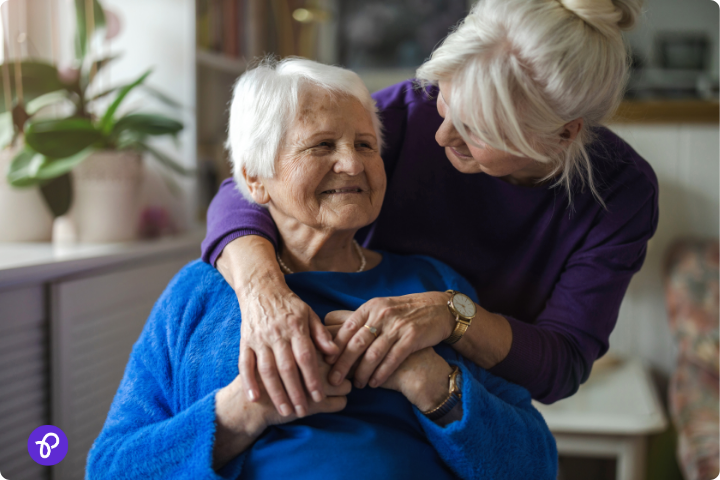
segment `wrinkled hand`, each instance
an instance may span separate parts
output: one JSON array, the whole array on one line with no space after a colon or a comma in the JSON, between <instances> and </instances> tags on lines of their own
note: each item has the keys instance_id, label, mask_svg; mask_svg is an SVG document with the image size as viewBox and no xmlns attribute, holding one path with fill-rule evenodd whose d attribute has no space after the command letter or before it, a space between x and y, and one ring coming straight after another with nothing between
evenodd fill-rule
<instances>
[{"instance_id":1,"label":"wrinkled hand","mask_svg":"<svg viewBox=\"0 0 720 480\"><path fill-rule=\"evenodd\" d=\"M424 348L434 346L450 336L454 327L454 320L447 307L448 295L442 292L428 292L397 297L375 298L367 302L354 312L340 311L330 312L325 318L325 322L331 332L335 334L335 342L341 353L328 356L327 360L334 365L330 375L330 383L337 385L346 377L355 363L359 360L354 375L354 383L357 388L362 388L369 383L372 388L383 385L402 363L412 354ZM377 338L363 325L367 325L377 328Z\"/></svg>"},{"instance_id":2,"label":"wrinkled hand","mask_svg":"<svg viewBox=\"0 0 720 480\"><path fill-rule=\"evenodd\" d=\"M349 380L344 381L341 385L337 386L330 385L327 381L327 376L331 367L322 357L317 351L313 353L318 368L321 379L321 388L325 395L324 399L319 402L313 402L309 397L305 399L309 403L309 408L306 415L312 415L318 413L331 413L339 411L345 408L347 401L347 395L352 391L352 386ZM278 411L266 392L261 391L260 397L257 403L261 410L264 421L264 428L274 425L280 425L300 418L296 411L288 416L282 416Z\"/></svg>"},{"instance_id":3,"label":"wrinkled hand","mask_svg":"<svg viewBox=\"0 0 720 480\"><path fill-rule=\"evenodd\" d=\"M238 295L242 315L239 370L248 400L253 401L260 399L260 390L255 375L256 369L276 410L286 417L294 413L301 417L309 413L306 389L315 402L321 402L325 397L323 383L325 376L321 376L316 358L316 347L325 355L337 354L338 350L329 333L313 310L285 285L271 285ZM301 382L300 372L305 383Z\"/></svg>"},{"instance_id":4,"label":"wrinkled hand","mask_svg":"<svg viewBox=\"0 0 720 480\"><path fill-rule=\"evenodd\" d=\"M262 433L267 427L290 422L298 418L296 412L286 416L280 415L265 389L261 388L257 399L252 403L243 392L243 381L239 375L230 384L218 391L215 398L216 424L215 442L213 448L213 466L217 471L230 460L250 446ZM311 402L307 399L310 406L307 415L319 413L333 413L343 410L347 403L347 396L353 387L347 380L339 386L329 385L325 380L331 367L322 359L320 354L314 352L314 358L322 378L321 387L327 396L321 402Z\"/></svg>"}]
</instances>

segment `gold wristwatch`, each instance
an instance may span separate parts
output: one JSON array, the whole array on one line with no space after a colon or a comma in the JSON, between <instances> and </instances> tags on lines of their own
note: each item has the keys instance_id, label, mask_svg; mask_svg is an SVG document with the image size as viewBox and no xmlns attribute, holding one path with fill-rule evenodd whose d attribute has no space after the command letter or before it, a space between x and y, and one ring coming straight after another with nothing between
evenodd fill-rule
<instances>
[{"instance_id":1,"label":"gold wristwatch","mask_svg":"<svg viewBox=\"0 0 720 480\"><path fill-rule=\"evenodd\" d=\"M448 308L455 319L456 323L453 332L445 341L445 343L452 344L456 343L464 335L477 313L477 308L474 302L468 296L453 290L447 290L451 297L447 304Z\"/></svg>"},{"instance_id":2,"label":"gold wristwatch","mask_svg":"<svg viewBox=\"0 0 720 480\"><path fill-rule=\"evenodd\" d=\"M422 413L431 420L435 421L447 414L458 404L462 397L461 382L462 377L461 372L458 366L453 366L451 373L449 375L449 390L448 395L440 405L432 409Z\"/></svg>"}]
</instances>

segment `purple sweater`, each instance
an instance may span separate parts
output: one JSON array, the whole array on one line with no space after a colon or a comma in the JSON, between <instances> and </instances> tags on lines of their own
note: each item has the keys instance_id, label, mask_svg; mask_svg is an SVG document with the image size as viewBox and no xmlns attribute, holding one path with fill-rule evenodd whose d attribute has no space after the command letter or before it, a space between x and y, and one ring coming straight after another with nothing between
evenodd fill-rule
<instances>
[{"instance_id":1,"label":"purple sweater","mask_svg":"<svg viewBox=\"0 0 720 480\"><path fill-rule=\"evenodd\" d=\"M652 168L631 147L607 129L598 129L596 142L589 147L597 183L607 211L585 190L576 189L570 209L563 188L517 186L485 174L462 174L453 167L434 138L442 119L438 114L435 100L405 81L374 94L385 131L386 147L383 154L389 185L378 221L357 233L365 247L397 253L429 255L444 262L465 276L476 290L481 307L504 316L512 326L512 346L506 358L489 371L529 390L535 399L549 403L572 395L590 374L593 362L607 351L609 336L615 324L622 299L633 275L643 265L647 242L656 230L658 219L658 184ZM232 180L226 180L208 210L208 232L202 246L204 261L214 264L225 245L235 238L249 234L263 235L277 245L277 230L268 211L244 200Z\"/></svg>"}]
</instances>

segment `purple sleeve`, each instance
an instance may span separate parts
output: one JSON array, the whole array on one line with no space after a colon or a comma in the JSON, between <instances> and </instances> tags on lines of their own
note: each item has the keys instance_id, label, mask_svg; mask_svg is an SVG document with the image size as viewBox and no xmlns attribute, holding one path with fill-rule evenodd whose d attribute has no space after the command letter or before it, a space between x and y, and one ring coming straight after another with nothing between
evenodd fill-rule
<instances>
[{"instance_id":1,"label":"purple sleeve","mask_svg":"<svg viewBox=\"0 0 720 480\"><path fill-rule=\"evenodd\" d=\"M265 208L247 201L237 189L234 180L231 178L224 181L209 207L207 215L207 231L206 236L201 245L203 261L214 266L218 257L226 245L233 240L245 235L258 235L270 240L276 248L278 236L276 227L269 211Z\"/></svg>"},{"instance_id":2,"label":"purple sleeve","mask_svg":"<svg viewBox=\"0 0 720 480\"><path fill-rule=\"evenodd\" d=\"M506 358L489 371L494 374L527 388L534 398L544 403L551 403L572 395L589 376L594 361L606 353L609 346L609 337L616 323L622 301L633 275L640 270L645 258L647 243L656 230L658 222L658 190L655 175L649 167L646 176L651 180L627 185L605 199L609 210L602 213L580 248L569 259L544 309L535 321L528 323L505 315L511 326L513 336L511 349Z\"/></svg>"}]
</instances>

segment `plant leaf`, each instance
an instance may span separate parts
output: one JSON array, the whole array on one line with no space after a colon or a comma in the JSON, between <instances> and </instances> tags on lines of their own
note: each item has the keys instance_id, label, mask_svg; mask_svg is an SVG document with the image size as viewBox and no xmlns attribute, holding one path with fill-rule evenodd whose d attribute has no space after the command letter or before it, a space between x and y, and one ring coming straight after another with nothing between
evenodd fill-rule
<instances>
[{"instance_id":1,"label":"plant leaf","mask_svg":"<svg viewBox=\"0 0 720 480\"><path fill-rule=\"evenodd\" d=\"M131 131L141 135L175 135L183 129L183 124L175 120L161 115L149 114L129 114L119 119L116 123L112 131L113 135L117 135L124 131Z\"/></svg>"},{"instance_id":2,"label":"plant leaf","mask_svg":"<svg viewBox=\"0 0 720 480\"><path fill-rule=\"evenodd\" d=\"M162 103L170 107L177 109L182 109L183 105L177 101L153 87L147 84L143 84L142 89L144 90Z\"/></svg>"},{"instance_id":3,"label":"plant leaf","mask_svg":"<svg viewBox=\"0 0 720 480\"><path fill-rule=\"evenodd\" d=\"M133 89L139 85L148 77L152 70L149 70L132 83L121 88L116 98L106 111L101 120L99 127L101 132L106 135L112 131L114 115L120 105L125 98Z\"/></svg>"},{"instance_id":4,"label":"plant leaf","mask_svg":"<svg viewBox=\"0 0 720 480\"><path fill-rule=\"evenodd\" d=\"M15 155L10 164L7 175L7 180L9 184L15 187L28 187L36 185L40 182L35 176L39 168L44 161L45 157L27 147Z\"/></svg>"},{"instance_id":5,"label":"plant leaf","mask_svg":"<svg viewBox=\"0 0 720 480\"><path fill-rule=\"evenodd\" d=\"M59 79L57 68L50 64L43 61L29 60L20 62L22 79L23 99L26 104L38 97L49 93L69 88ZM8 62L7 66L10 78L11 101L14 106L17 102L17 91L15 83L15 62ZM1 87L0 89L0 111L6 111L11 109L11 106L5 105L5 99ZM0 88L2 85L2 67L0 65Z\"/></svg>"},{"instance_id":6,"label":"plant leaf","mask_svg":"<svg viewBox=\"0 0 720 480\"><path fill-rule=\"evenodd\" d=\"M86 0L75 0L76 20L76 35L75 39L76 55L78 60L83 60L87 52L87 46L93 39L88 37L87 33L86 10ZM93 0L94 33L96 33L104 27L106 23L104 11L98 0Z\"/></svg>"},{"instance_id":7,"label":"plant leaf","mask_svg":"<svg viewBox=\"0 0 720 480\"><path fill-rule=\"evenodd\" d=\"M164 166L182 175L187 176L194 174L194 169L188 169L181 165L175 160L144 142L136 142L140 149L148 152Z\"/></svg>"},{"instance_id":8,"label":"plant leaf","mask_svg":"<svg viewBox=\"0 0 720 480\"><path fill-rule=\"evenodd\" d=\"M0 150L4 149L7 146L11 143L14 136L14 129L12 121L12 117L11 112L4 112L0 114Z\"/></svg>"},{"instance_id":9,"label":"plant leaf","mask_svg":"<svg viewBox=\"0 0 720 480\"><path fill-rule=\"evenodd\" d=\"M119 90L121 88L119 87L113 87L111 88L106 90L102 92L97 94L88 100L88 102L92 102L111 94Z\"/></svg>"},{"instance_id":10,"label":"plant leaf","mask_svg":"<svg viewBox=\"0 0 720 480\"><path fill-rule=\"evenodd\" d=\"M65 90L59 90L57 91L48 93L38 97L33 100L26 103L26 111L31 116L35 114L41 109L51 105L65 101L69 101L68 96L68 92Z\"/></svg>"},{"instance_id":11,"label":"plant leaf","mask_svg":"<svg viewBox=\"0 0 720 480\"><path fill-rule=\"evenodd\" d=\"M59 177L68 173L87 158L92 153L97 149L89 147L73 155L63 158L45 158L45 160L40 166L35 175L36 178L40 180L49 180Z\"/></svg>"},{"instance_id":12,"label":"plant leaf","mask_svg":"<svg viewBox=\"0 0 720 480\"><path fill-rule=\"evenodd\" d=\"M25 143L34 150L49 157L60 159L74 155L102 139L102 133L96 129L90 120L82 118L65 118L67 119L30 121L25 128Z\"/></svg>"},{"instance_id":13,"label":"plant leaf","mask_svg":"<svg viewBox=\"0 0 720 480\"><path fill-rule=\"evenodd\" d=\"M81 88L83 91L89 87L90 81L90 76L92 72L94 66L96 74L106 66L121 56L119 55L115 55L113 56L107 57L93 61L88 64L82 69L81 76L82 79Z\"/></svg>"},{"instance_id":14,"label":"plant leaf","mask_svg":"<svg viewBox=\"0 0 720 480\"><path fill-rule=\"evenodd\" d=\"M56 218L67 213L72 203L73 193L72 183L69 172L64 174L40 186L40 191L46 203Z\"/></svg>"}]
</instances>

